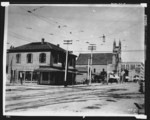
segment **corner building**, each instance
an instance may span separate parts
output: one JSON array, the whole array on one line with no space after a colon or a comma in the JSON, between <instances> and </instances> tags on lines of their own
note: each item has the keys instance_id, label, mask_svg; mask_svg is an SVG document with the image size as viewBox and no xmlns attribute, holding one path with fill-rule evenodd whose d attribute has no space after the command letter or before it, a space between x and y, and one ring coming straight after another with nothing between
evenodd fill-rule
<instances>
[{"instance_id":1,"label":"corner building","mask_svg":"<svg viewBox=\"0 0 150 120\"><path fill-rule=\"evenodd\" d=\"M22 77L24 82L28 83L32 82L36 82L39 84L59 85L64 84L65 68L66 54L66 50L62 49L59 45L55 45L48 42L45 42L43 38L41 41L42 42L35 42L24 45L17 47L9 49L7 52L8 69L8 73L11 77L10 78L10 82L20 82L20 78ZM68 59L68 71L67 80L68 84L75 84L76 71L75 66L76 63L75 62L76 56L70 53L69 52Z\"/></svg>"}]
</instances>

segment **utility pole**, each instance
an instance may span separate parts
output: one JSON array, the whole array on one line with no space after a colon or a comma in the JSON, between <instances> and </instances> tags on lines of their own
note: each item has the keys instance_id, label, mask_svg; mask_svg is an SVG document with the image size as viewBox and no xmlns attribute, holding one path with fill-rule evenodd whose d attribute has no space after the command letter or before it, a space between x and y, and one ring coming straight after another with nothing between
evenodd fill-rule
<instances>
[{"instance_id":1,"label":"utility pole","mask_svg":"<svg viewBox=\"0 0 150 120\"><path fill-rule=\"evenodd\" d=\"M88 46L88 50L91 50L91 59L90 72L90 79L89 84L91 84L92 76L92 64L93 60L92 62L93 56L93 50L96 50L96 44L90 44L90 46Z\"/></svg>"},{"instance_id":2,"label":"utility pole","mask_svg":"<svg viewBox=\"0 0 150 120\"><path fill-rule=\"evenodd\" d=\"M65 88L67 85L67 79L68 65L68 45L70 44L72 44L72 40L64 40L64 44L66 44L67 45L66 56L66 62L65 69L65 73L64 86Z\"/></svg>"},{"instance_id":3,"label":"utility pole","mask_svg":"<svg viewBox=\"0 0 150 120\"><path fill-rule=\"evenodd\" d=\"M90 66L89 68L90 63L90 59L88 59L88 72L87 70L88 74L88 77L87 77L89 81L90 76L89 75Z\"/></svg>"}]
</instances>

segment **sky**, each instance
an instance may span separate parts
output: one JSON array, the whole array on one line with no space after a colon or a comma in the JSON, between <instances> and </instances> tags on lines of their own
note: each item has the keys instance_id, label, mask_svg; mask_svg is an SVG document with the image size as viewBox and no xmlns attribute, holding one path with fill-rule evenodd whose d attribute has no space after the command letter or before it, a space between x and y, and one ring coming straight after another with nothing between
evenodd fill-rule
<instances>
[{"instance_id":1,"label":"sky","mask_svg":"<svg viewBox=\"0 0 150 120\"><path fill-rule=\"evenodd\" d=\"M7 30L7 49L12 45L15 47L33 42L40 42L43 37L45 41L56 45L59 44L61 48L67 49L67 45L64 44L64 40L72 40L72 44L68 45L68 49L78 56L81 53L90 53L91 51L87 49L90 44L95 44L96 48L92 53L112 53L114 39L118 45L120 39L122 46L122 52L121 54L123 62L144 62L144 30L144 7L137 5L119 5L115 6L111 5L102 5L98 4L92 5L93 4L83 5L38 5L9 5L7 8L8 21ZM105 40L103 39L103 35L105 36Z\"/></svg>"}]
</instances>

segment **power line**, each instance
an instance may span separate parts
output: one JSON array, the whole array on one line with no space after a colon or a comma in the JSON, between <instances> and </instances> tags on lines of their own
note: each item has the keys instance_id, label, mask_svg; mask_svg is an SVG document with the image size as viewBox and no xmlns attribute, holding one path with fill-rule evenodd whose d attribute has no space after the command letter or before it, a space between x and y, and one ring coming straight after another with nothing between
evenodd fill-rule
<instances>
[{"instance_id":1,"label":"power line","mask_svg":"<svg viewBox=\"0 0 150 120\"><path fill-rule=\"evenodd\" d=\"M52 25L56 25L56 22L57 21L52 21L55 22L55 23L53 23L48 20L51 20L43 16L39 16L39 15L34 13L31 11L25 9L21 7L20 8L24 10L28 13L31 14L41 20L46 22L47 23ZM62 32L65 34L65 32L63 30ZM63 36L65 36L64 34Z\"/></svg>"},{"instance_id":2,"label":"power line","mask_svg":"<svg viewBox=\"0 0 150 120\"><path fill-rule=\"evenodd\" d=\"M21 39L25 41L32 42L28 40L38 41L37 40L27 37L24 36L9 30L8 34L9 32L10 34L11 35L19 39Z\"/></svg>"},{"instance_id":3,"label":"power line","mask_svg":"<svg viewBox=\"0 0 150 120\"><path fill-rule=\"evenodd\" d=\"M120 52L144 52L146 50L123 50ZM78 50L72 50L75 52L90 52L88 51L84 50L86 51ZM111 51L93 51L96 52L103 52L101 53L108 52L113 52Z\"/></svg>"},{"instance_id":4,"label":"power line","mask_svg":"<svg viewBox=\"0 0 150 120\"><path fill-rule=\"evenodd\" d=\"M49 18L42 16L38 16L40 15L33 13L31 10L30 12L27 10L21 7L20 8L28 12L28 14L29 12L31 16L31 14L40 19L45 21L46 22L50 24L53 24L54 26L54 23L48 21L51 19L48 19ZM137 27L136 26L136 24L133 25L128 27L118 32L116 32L116 31L110 34L106 35L106 37L113 36L111 35L117 34L132 27L133 26ZM79 37L79 34L78 36L74 34L70 34L75 37ZM58 34L60 35L65 37L65 35L63 34ZM60 30L64 33L64 32L61 28ZM54 21L53 22L57 23L55 22L59 23L58 22L53 20ZM82 39L86 39L88 38L84 38ZM46 33L45 31L44 33ZM48 32L47 34L49 34ZM103 37L102 35L101 37ZM123 16L123 18L124 18L124 17ZM115 22L116 22L116 21L115 20ZM113 23L113 22L112 21L112 23ZM67 24L67 26L68 26L68 25ZM36 31L37 31L37 30L36 29ZM65 32L65 34L66 34L66 33ZM51 20L51 21L52 21L52 20Z\"/></svg>"},{"instance_id":5,"label":"power line","mask_svg":"<svg viewBox=\"0 0 150 120\"><path fill-rule=\"evenodd\" d=\"M20 8L26 11L29 13L39 18L39 19L44 20L46 22L50 24L53 24L49 22L50 19L46 17L40 15L40 16L38 14L36 14L31 11L27 10L23 8ZM111 34L106 35L107 37L116 34L116 33L111 33ZM122 20L117 20L112 22L113 24L114 22L118 22ZM58 23L57 21L54 20L50 20L56 23L57 22ZM121 18L124 18L130 15L127 15ZM74 33L73 36L80 37L76 35ZM124 29L123 31L127 29ZM84 38L84 39L87 39L87 38ZM118 33L120 33L120 31ZM61 31L64 32L64 31ZM100 36L103 37L103 36ZM67 25L67 26L69 26ZM44 19L43 19L44 18ZM52 19L52 18L51 19ZM46 19L46 20L45 20ZM53 23L54 24L54 23ZM60 23L59 24L60 24ZM110 25L109 25L110 26ZM65 35L64 35L65 36ZM100 38L100 37L99 37Z\"/></svg>"}]
</instances>

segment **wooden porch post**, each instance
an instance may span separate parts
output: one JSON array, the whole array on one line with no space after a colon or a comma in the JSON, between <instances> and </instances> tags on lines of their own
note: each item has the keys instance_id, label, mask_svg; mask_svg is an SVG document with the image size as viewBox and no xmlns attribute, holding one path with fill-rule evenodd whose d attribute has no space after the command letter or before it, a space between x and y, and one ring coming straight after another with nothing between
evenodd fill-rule
<instances>
[{"instance_id":1,"label":"wooden porch post","mask_svg":"<svg viewBox=\"0 0 150 120\"><path fill-rule=\"evenodd\" d=\"M50 84L50 72L48 72L48 84Z\"/></svg>"},{"instance_id":2,"label":"wooden porch post","mask_svg":"<svg viewBox=\"0 0 150 120\"><path fill-rule=\"evenodd\" d=\"M40 83L42 83L42 72L40 72Z\"/></svg>"},{"instance_id":3,"label":"wooden porch post","mask_svg":"<svg viewBox=\"0 0 150 120\"><path fill-rule=\"evenodd\" d=\"M32 82L33 79L33 71L31 71L31 84L33 81Z\"/></svg>"},{"instance_id":4,"label":"wooden porch post","mask_svg":"<svg viewBox=\"0 0 150 120\"><path fill-rule=\"evenodd\" d=\"M23 81L25 82L25 71L23 71L24 75Z\"/></svg>"}]
</instances>

